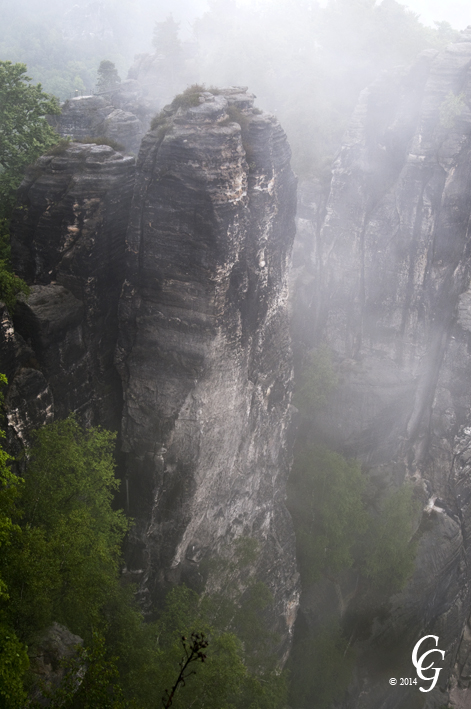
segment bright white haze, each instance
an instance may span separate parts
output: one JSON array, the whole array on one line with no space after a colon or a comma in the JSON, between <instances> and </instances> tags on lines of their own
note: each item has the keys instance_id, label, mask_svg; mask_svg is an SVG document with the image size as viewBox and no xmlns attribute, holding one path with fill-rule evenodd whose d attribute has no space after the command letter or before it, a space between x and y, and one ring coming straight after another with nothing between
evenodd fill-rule
<instances>
[{"instance_id":1,"label":"bright white haze","mask_svg":"<svg viewBox=\"0 0 471 709\"><path fill-rule=\"evenodd\" d=\"M424 24L429 25L433 27L435 21L448 21L456 30L462 30L471 24L471 4L470 0L411 0L404 2L399 2L407 7L412 11L420 16L420 21ZM326 0L319 0L322 6L326 6Z\"/></svg>"}]
</instances>

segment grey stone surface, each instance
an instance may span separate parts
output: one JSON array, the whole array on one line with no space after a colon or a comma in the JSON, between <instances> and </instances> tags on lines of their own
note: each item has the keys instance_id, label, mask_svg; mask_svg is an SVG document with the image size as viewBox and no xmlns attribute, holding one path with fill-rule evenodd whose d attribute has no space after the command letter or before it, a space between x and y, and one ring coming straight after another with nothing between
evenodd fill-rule
<instances>
[{"instance_id":1,"label":"grey stone surface","mask_svg":"<svg viewBox=\"0 0 471 709\"><path fill-rule=\"evenodd\" d=\"M19 333L15 331L11 317L5 305L0 302L0 371L8 378L8 385L4 390L6 415L8 446L11 454L18 454L29 441L29 435L31 431L53 420L53 402L52 393L47 381L40 369L36 355L31 346L27 344Z\"/></svg>"},{"instance_id":2,"label":"grey stone surface","mask_svg":"<svg viewBox=\"0 0 471 709\"><path fill-rule=\"evenodd\" d=\"M289 165L290 152L284 133L274 118L252 110L253 96L240 87L232 87L215 96L204 91L199 106L188 110L167 108L168 124L146 134L139 156L136 181L134 160L103 146L72 143L60 154L42 156L21 185L12 227L12 256L15 269L31 286L31 296L18 302L13 335L34 358L8 393L10 423L26 443L33 402L44 402L43 421L77 411L84 422L116 429L120 419L129 510L138 524L128 543L126 572L139 583L141 601L148 610L170 583L182 580L199 589L220 587L222 579L203 571L207 560L218 555L230 560L241 537L256 538L259 548L258 560L229 580L242 592L254 577L267 583L274 595L273 625L281 632L280 656L286 657L299 601L293 528L285 504L285 483L291 456L288 434L291 416L292 363L287 318L287 274L294 229L296 180ZM232 102L244 113L243 128L230 120L226 110Z\"/></svg>"},{"instance_id":3,"label":"grey stone surface","mask_svg":"<svg viewBox=\"0 0 471 709\"><path fill-rule=\"evenodd\" d=\"M107 146L72 144L62 154L43 156L27 174L18 194L18 206L12 222L12 259L17 273L32 285L30 300L19 302L14 318L15 328L33 347L38 364L54 394L54 414L62 418L72 411L79 411L84 421L114 428L118 425L122 397L119 380L113 362L117 333L117 303L124 275L124 242L134 180L135 158L124 156Z\"/></svg>"},{"instance_id":4,"label":"grey stone surface","mask_svg":"<svg viewBox=\"0 0 471 709\"><path fill-rule=\"evenodd\" d=\"M111 139L123 146L123 150L137 154L144 132L144 127L139 117L132 112L114 105L123 103L123 97L119 90L114 94L94 95L77 97L67 100L61 107L61 114L49 117L50 122L61 136L71 138L77 141L86 138L106 138Z\"/></svg>"},{"instance_id":5,"label":"grey stone surface","mask_svg":"<svg viewBox=\"0 0 471 709\"><path fill-rule=\"evenodd\" d=\"M150 602L174 579L203 583L199 563L217 554L233 554L235 541L244 535L259 541L260 557L251 571L268 584L277 602L274 621L286 639L295 617L298 593L293 530L285 505L285 480L291 455L286 440L290 421L291 359L286 307L288 262L294 233L295 179L289 165L290 154L285 135L274 118L245 109L247 127L242 135L240 125L229 120L225 111L232 93L209 96L199 106L169 114L168 125L147 134L141 147L127 239L128 264L120 305L120 334L116 360L122 377L125 400L121 436L128 460L131 513L140 520L128 559L128 572L140 571L142 597ZM210 576L206 587L217 587L220 580Z\"/></svg>"},{"instance_id":6,"label":"grey stone surface","mask_svg":"<svg viewBox=\"0 0 471 709\"><path fill-rule=\"evenodd\" d=\"M62 664L76 657L78 649L83 645L83 639L69 631L66 627L54 622L41 636L37 642L29 651L30 664L33 681L33 688L30 692L29 699L38 702L40 706L50 706L50 701L44 698L41 688L41 684L51 691L59 687L66 671ZM76 672L76 681L78 686L85 668L79 668Z\"/></svg>"}]
</instances>

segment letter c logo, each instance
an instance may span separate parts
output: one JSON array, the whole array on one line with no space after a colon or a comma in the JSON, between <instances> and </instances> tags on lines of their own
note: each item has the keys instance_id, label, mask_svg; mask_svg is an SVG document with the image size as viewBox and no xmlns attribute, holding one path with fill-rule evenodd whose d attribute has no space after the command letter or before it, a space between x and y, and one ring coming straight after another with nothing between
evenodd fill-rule
<instances>
[{"instance_id":1,"label":"letter c logo","mask_svg":"<svg viewBox=\"0 0 471 709\"><path fill-rule=\"evenodd\" d=\"M425 692L431 691L437 683L439 674L442 668L433 667L433 662L425 667L423 665L427 657L434 653L438 653L442 655L442 660L444 659L445 651L438 649L438 636L428 635L419 640L414 647L412 654L412 661L417 671L417 675L423 680L429 680L432 684L427 690L420 687L420 691ZM417 655L421 645L427 638L433 638L437 647L424 653L418 659ZM423 671L433 669L435 673L434 676L427 676L423 674Z\"/></svg>"}]
</instances>

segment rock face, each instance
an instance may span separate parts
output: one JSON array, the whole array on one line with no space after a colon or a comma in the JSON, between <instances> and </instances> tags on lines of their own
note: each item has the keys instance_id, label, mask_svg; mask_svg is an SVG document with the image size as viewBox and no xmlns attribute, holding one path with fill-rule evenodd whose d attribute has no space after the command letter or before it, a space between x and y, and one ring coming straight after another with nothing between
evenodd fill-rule
<instances>
[{"instance_id":1,"label":"rock face","mask_svg":"<svg viewBox=\"0 0 471 709\"><path fill-rule=\"evenodd\" d=\"M152 603L172 581L183 580L197 588L216 588L222 580L203 571L204 564L214 555L230 559L247 537L257 540L258 558L234 580L242 590L253 577L268 584L274 596L273 624L281 631L285 654L297 610L298 592L293 528L285 506L285 483L291 455L288 439L292 370L287 317L287 270L294 233L295 179L289 165L290 152L285 136L275 119L253 108L253 96L239 87L215 94L203 92L197 105L186 109L167 108L158 128L147 135L139 155L136 180L134 160L105 146L72 143L60 154L43 156L28 173L20 189L12 230L12 255L15 271L31 285L31 296L17 305L14 328L5 313L2 351L12 377L7 401L9 418L18 442L27 442L30 427L76 411L85 423L117 429L121 423L127 507L138 523L128 549L127 571L138 581L144 606L151 610Z\"/></svg>"},{"instance_id":2,"label":"rock face","mask_svg":"<svg viewBox=\"0 0 471 709\"><path fill-rule=\"evenodd\" d=\"M124 273L124 247L126 228L134 181L134 157L124 157L107 146L72 144L60 155L43 156L28 173L18 192L18 206L12 224L12 259L16 272L32 286L29 300L18 303L15 313L15 329L29 344L34 351L36 367L45 376L53 396L55 416L64 417L71 411L80 412L84 421L116 429L119 420L122 398L119 379L113 365L114 350L117 338L117 304Z\"/></svg>"},{"instance_id":3,"label":"rock face","mask_svg":"<svg viewBox=\"0 0 471 709\"><path fill-rule=\"evenodd\" d=\"M114 105L113 100L124 102L124 95L119 90L112 94L77 97L70 99L61 106L62 112L59 116L50 117L50 122L61 136L68 137L78 141L88 138L105 138L113 140L122 145L125 150L137 154L144 132L142 122L135 114Z\"/></svg>"},{"instance_id":4,"label":"rock face","mask_svg":"<svg viewBox=\"0 0 471 709\"><path fill-rule=\"evenodd\" d=\"M38 639L34 647L30 649L30 659L33 682L33 688L30 692L29 700L35 701L41 706L49 706L51 701L43 697L43 690L55 690L60 686L66 672L64 664L75 660L77 667L74 677L78 688L85 669L84 662L80 662L78 654L83 645L83 639L71 633L66 627L54 622Z\"/></svg>"},{"instance_id":5,"label":"rock face","mask_svg":"<svg viewBox=\"0 0 471 709\"><path fill-rule=\"evenodd\" d=\"M243 89L232 88L215 95L205 92L196 106L167 113L167 120L144 138L138 161L135 190L128 232L126 277L120 303L120 333L117 362L125 391L121 441L127 454L131 512L139 521L127 570L139 573L142 595L151 601L169 581L180 579L200 586L204 581L201 563L212 556L232 554L234 541L246 535L258 540L259 555L253 571L271 587L284 636L294 620L298 600L293 531L284 503L289 454L286 438L290 421L291 356L286 314L287 266L294 232L295 178L289 166L290 155L285 135L274 118L252 109L253 97ZM208 585L217 585L218 580L209 576Z\"/></svg>"},{"instance_id":6,"label":"rock face","mask_svg":"<svg viewBox=\"0 0 471 709\"><path fill-rule=\"evenodd\" d=\"M471 31L466 31L460 41L438 54L432 50L421 55L411 70L398 70L363 92L336 163L322 227L316 231L317 213L303 214L304 228L313 231L312 273L303 273L304 283L312 282L310 301L302 295L314 326L305 339L313 344L325 338L335 353L343 381L325 412L316 420L317 432L332 447L359 458L386 488L412 480L421 494L426 510L422 524L415 572L406 589L391 599L387 614L378 615L366 636L352 637L358 651L356 678L342 707L372 709L444 706L451 688L458 706L470 682L469 651L471 496L469 450L471 426L470 288L471 146ZM389 687L388 677L415 676L410 657L416 640L427 634L437 635L446 654L436 690L420 696L416 687ZM349 612L360 617L361 601L352 594Z\"/></svg>"}]
</instances>

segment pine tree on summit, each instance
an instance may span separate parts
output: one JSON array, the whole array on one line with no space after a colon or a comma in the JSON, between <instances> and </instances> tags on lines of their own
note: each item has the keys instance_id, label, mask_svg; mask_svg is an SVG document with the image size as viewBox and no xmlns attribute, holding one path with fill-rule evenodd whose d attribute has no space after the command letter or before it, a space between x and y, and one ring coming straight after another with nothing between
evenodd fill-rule
<instances>
[{"instance_id":1,"label":"pine tree on summit","mask_svg":"<svg viewBox=\"0 0 471 709\"><path fill-rule=\"evenodd\" d=\"M97 71L97 82L96 87L97 93L101 93L117 89L121 81L114 63L108 60L102 60Z\"/></svg>"}]
</instances>

